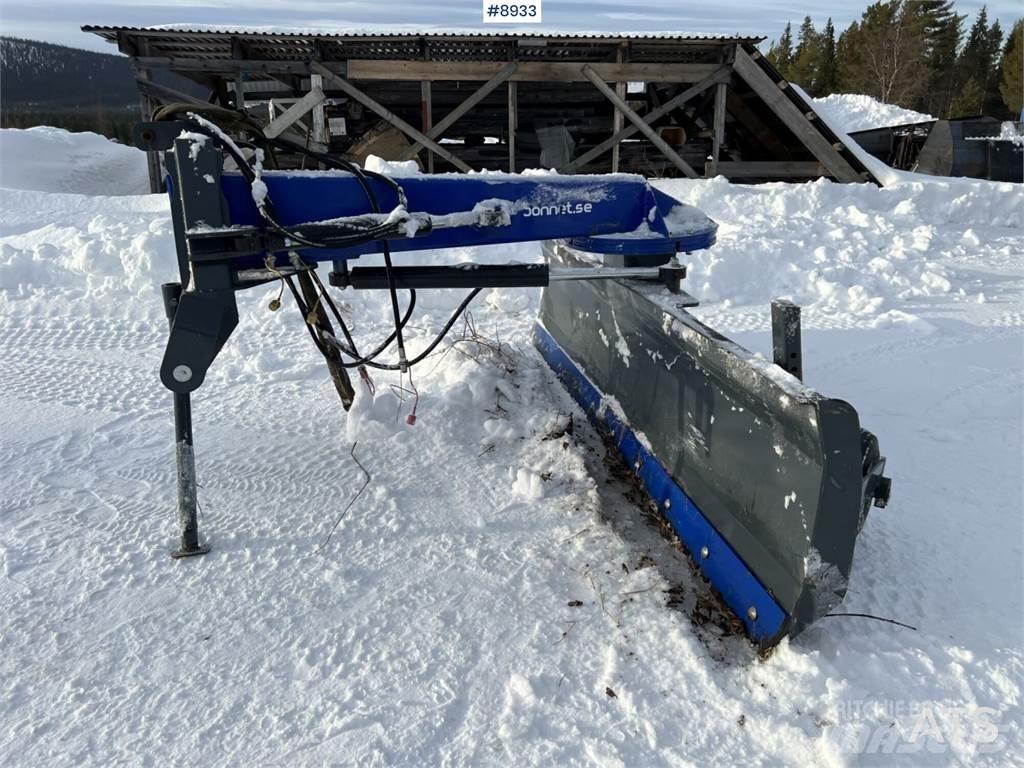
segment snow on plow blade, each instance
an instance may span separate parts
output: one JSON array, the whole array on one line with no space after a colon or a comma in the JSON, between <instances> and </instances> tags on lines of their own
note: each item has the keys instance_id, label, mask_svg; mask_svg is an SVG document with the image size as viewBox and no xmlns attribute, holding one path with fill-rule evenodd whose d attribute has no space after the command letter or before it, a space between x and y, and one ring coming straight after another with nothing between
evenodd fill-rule
<instances>
[{"instance_id":1,"label":"snow on plow blade","mask_svg":"<svg viewBox=\"0 0 1024 768\"><path fill-rule=\"evenodd\" d=\"M545 289L535 340L542 354L589 416L608 434L673 527L701 571L743 623L750 637L762 647L774 646L785 635L794 636L835 607L846 593L856 538L871 502L884 507L889 485L874 437L861 430L857 413L848 403L821 395L767 360L759 358L697 321L679 305L679 296L638 280L555 283ZM544 248L551 262L574 262L578 255L563 242L548 241Z\"/></svg>"}]
</instances>

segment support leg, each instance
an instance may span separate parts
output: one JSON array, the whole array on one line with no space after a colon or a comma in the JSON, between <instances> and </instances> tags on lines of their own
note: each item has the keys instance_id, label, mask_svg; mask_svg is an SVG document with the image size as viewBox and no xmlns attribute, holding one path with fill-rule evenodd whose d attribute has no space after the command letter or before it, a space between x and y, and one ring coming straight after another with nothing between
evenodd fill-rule
<instances>
[{"instance_id":1,"label":"support leg","mask_svg":"<svg viewBox=\"0 0 1024 768\"><path fill-rule=\"evenodd\" d=\"M197 516L197 491L191 417L191 395L187 393L174 393L174 414L177 478L177 508L180 533L180 545L170 555L175 558L187 557L205 554L209 551L209 547L200 543ZM165 309L169 322L173 325L182 288L181 283L169 283L162 286Z\"/></svg>"},{"instance_id":2,"label":"support leg","mask_svg":"<svg viewBox=\"0 0 1024 768\"><path fill-rule=\"evenodd\" d=\"M803 381L801 341L801 330L800 307L789 301L779 299L772 301L771 307L774 363Z\"/></svg>"}]
</instances>

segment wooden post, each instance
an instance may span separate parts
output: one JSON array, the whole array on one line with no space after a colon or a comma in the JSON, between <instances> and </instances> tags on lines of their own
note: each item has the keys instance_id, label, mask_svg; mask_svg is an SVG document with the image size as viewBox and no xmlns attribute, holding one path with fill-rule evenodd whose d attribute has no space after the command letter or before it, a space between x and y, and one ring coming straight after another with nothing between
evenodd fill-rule
<instances>
[{"instance_id":1,"label":"wooden post","mask_svg":"<svg viewBox=\"0 0 1024 768\"><path fill-rule=\"evenodd\" d=\"M163 178L160 155L156 152L147 152L147 164L150 192L159 193L164 191ZM153 114L153 100L146 95L140 95L140 118L141 122L151 121ZM139 70L138 76L145 79L149 77L149 70Z\"/></svg>"},{"instance_id":2,"label":"wooden post","mask_svg":"<svg viewBox=\"0 0 1024 768\"><path fill-rule=\"evenodd\" d=\"M150 192L156 194L164 191L163 177L160 153L154 152L147 152L147 167L149 179ZM140 122L152 121L155 101L144 91L140 92ZM149 83L151 75L149 68L137 68L137 80L142 82ZM142 48L138 53L146 53L148 48L148 42L144 39L139 43Z\"/></svg>"},{"instance_id":3,"label":"wooden post","mask_svg":"<svg viewBox=\"0 0 1024 768\"><path fill-rule=\"evenodd\" d=\"M433 126L432 117L432 85L430 80L425 80L421 82L421 126L424 133L429 135L430 130ZM434 154L428 147L427 154L427 167L428 173L434 173Z\"/></svg>"},{"instance_id":4,"label":"wooden post","mask_svg":"<svg viewBox=\"0 0 1024 768\"><path fill-rule=\"evenodd\" d=\"M236 110L241 111L245 111L245 104L244 83L245 75L242 70L238 70L235 77L235 96L234 101Z\"/></svg>"},{"instance_id":5,"label":"wooden post","mask_svg":"<svg viewBox=\"0 0 1024 768\"><path fill-rule=\"evenodd\" d=\"M324 103L324 98L319 98L312 108L312 130L313 140L319 143L329 144L329 138L325 116ZM323 77L314 73L311 77L311 88L310 93L319 93L321 97L323 96L322 86L323 82Z\"/></svg>"},{"instance_id":6,"label":"wooden post","mask_svg":"<svg viewBox=\"0 0 1024 768\"><path fill-rule=\"evenodd\" d=\"M612 173L618 173L620 162L620 150L621 142L613 145L612 149L611 170ZM623 126L623 115L620 109L616 106L613 116L613 127L612 134L614 135L621 131ZM615 82L615 92L621 100L625 101L626 91L626 83L621 81ZM617 63L622 64L624 57L624 48L620 45L617 51L616 58Z\"/></svg>"},{"instance_id":7,"label":"wooden post","mask_svg":"<svg viewBox=\"0 0 1024 768\"><path fill-rule=\"evenodd\" d=\"M421 129L427 135L433 126L432 81L428 78L424 78L421 82ZM431 57L430 43L425 39L421 39L420 45L423 61L429 61ZM434 166L435 160L433 151L427 147L427 159L426 164L428 173L434 173Z\"/></svg>"},{"instance_id":8,"label":"wooden post","mask_svg":"<svg viewBox=\"0 0 1024 768\"><path fill-rule=\"evenodd\" d=\"M333 87L343 91L351 97L373 111L386 121L404 133L412 139L429 148L460 170L466 172L473 171L470 166L441 145L412 126L343 78L328 69L319 62L311 60L309 67L315 73L320 75Z\"/></svg>"},{"instance_id":9,"label":"wooden post","mask_svg":"<svg viewBox=\"0 0 1024 768\"><path fill-rule=\"evenodd\" d=\"M685 175L690 178L699 178L693 168L638 115L610 88L600 78L589 65L584 65L581 71L593 84L600 91L622 111L626 118L630 120L645 137L649 140Z\"/></svg>"},{"instance_id":10,"label":"wooden post","mask_svg":"<svg viewBox=\"0 0 1024 768\"><path fill-rule=\"evenodd\" d=\"M509 173L516 173L516 133L518 129L518 112L517 83L513 81L509 81L508 86L508 155Z\"/></svg>"},{"instance_id":11,"label":"wooden post","mask_svg":"<svg viewBox=\"0 0 1024 768\"><path fill-rule=\"evenodd\" d=\"M709 178L717 175L720 158L721 147L724 142L724 133L727 90L728 86L723 81L716 85L714 107L712 145L712 157L706 168L706 176Z\"/></svg>"}]
</instances>

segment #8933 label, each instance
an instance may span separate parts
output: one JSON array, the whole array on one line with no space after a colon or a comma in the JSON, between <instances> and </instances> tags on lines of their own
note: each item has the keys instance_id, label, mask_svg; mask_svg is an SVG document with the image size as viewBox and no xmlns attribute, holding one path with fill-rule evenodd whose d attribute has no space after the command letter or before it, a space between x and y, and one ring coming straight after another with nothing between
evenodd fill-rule
<instances>
[{"instance_id":1,"label":"#8933 label","mask_svg":"<svg viewBox=\"0 0 1024 768\"><path fill-rule=\"evenodd\" d=\"M489 0L483 0L483 23L504 23L509 24L542 23L542 7L541 0L533 0L523 3L494 2Z\"/></svg>"}]
</instances>

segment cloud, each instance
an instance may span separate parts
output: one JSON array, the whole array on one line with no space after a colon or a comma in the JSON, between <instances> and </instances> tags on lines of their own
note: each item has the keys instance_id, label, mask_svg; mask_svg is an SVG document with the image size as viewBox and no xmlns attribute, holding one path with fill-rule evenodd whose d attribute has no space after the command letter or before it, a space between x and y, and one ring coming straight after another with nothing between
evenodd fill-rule
<instances>
[{"instance_id":1,"label":"cloud","mask_svg":"<svg viewBox=\"0 0 1024 768\"><path fill-rule=\"evenodd\" d=\"M3 34L44 40L113 53L113 48L96 37L79 31L82 24L141 26L174 24L204 26L315 27L324 30L363 29L399 25L408 30L420 28L446 29L455 28L503 29L501 25L482 25L480 0L442 0L438 2L387 2L312 0L182 0L178 2L148 3L143 0L35 0L2 0L1 18ZM625 0L546 0L543 7L544 23L529 28L538 31L588 31L612 33L666 31L737 34L777 37L788 20L796 25L807 14L820 26L830 14L840 29L859 16L869 0L834 0L826 5L816 0L754 0L742 6L713 0L652 0L636 3ZM1006 30L1020 13L1019 0L987 0L990 17L998 17ZM983 0L958 0L957 9L973 17Z\"/></svg>"}]
</instances>

